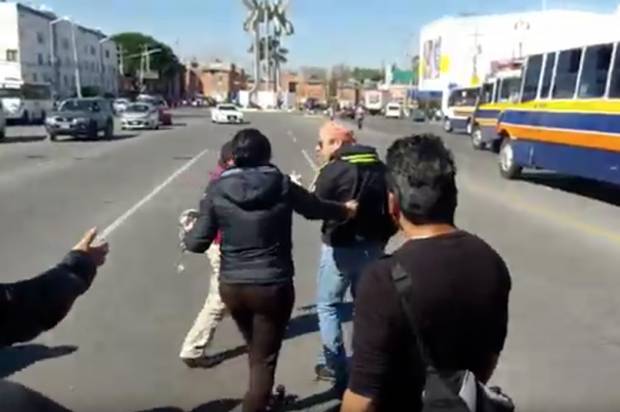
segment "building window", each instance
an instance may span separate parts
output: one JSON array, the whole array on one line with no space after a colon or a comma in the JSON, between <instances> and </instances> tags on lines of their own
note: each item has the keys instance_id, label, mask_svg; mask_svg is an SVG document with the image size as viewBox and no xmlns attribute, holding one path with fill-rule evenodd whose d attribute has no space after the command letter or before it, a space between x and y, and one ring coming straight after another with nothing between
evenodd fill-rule
<instances>
[{"instance_id":1,"label":"building window","mask_svg":"<svg viewBox=\"0 0 620 412\"><path fill-rule=\"evenodd\" d=\"M108 60L110 57L110 52L111 51L107 50L105 52L105 56Z\"/></svg>"},{"instance_id":2,"label":"building window","mask_svg":"<svg viewBox=\"0 0 620 412\"><path fill-rule=\"evenodd\" d=\"M40 44L44 44L45 40L43 33L39 32L37 32L37 42Z\"/></svg>"},{"instance_id":3,"label":"building window","mask_svg":"<svg viewBox=\"0 0 620 412\"><path fill-rule=\"evenodd\" d=\"M14 49L10 49L6 51L6 60L9 62L17 62L18 58L18 51Z\"/></svg>"},{"instance_id":4,"label":"building window","mask_svg":"<svg viewBox=\"0 0 620 412\"><path fill-rule=\"evenodd\" d=\"M593 98L604 97L607 80L610 67L613 48L613 44L604 44L606 45L591 46L586 49L581 77L579 83L579 88L578 97L583 98Z\"/></svg>"},{"instance_id":5,"label":"building window","mask_svg":"<svg viewBox=\"0 0 620 412\"><path fill-rule=\"evenodd\" d=\"M37 73L33 73L32 76L34 82L38 82L38 75Z\"/></svg>"},{"instance_id":6,"label":"building window","mask_svg":"<svg viewBox=\"0 0 620 412\"><path fill-rule=\"evenodd\" d=\"M553 73L555 66L556 57L556 53L550 53L546 55L545 69L544 67L543 79L541 89L540 97L544 99L548 98L551 87L552 77L553 79Z\"/></svg>"},{"instance_id":7,"label":"building window","mask_svg":"<svg viewBox=\"0 0 620 412\"><path fill-rule=\"evenodd\" d=\"M39 53L37 56L37 58L39 66L45 65L44 64L44 59L43 54Z\"/></svg>"},{"instance_id":8,"label":"building window","mask_svg":"<svg viewBox=\"0 0 620 412\"><path fill-rule=\"evenodd\" d=\"M582 54L582 50L581 48L575 49L563 51L559 54L557 65L556 76L553 93L553 97L560 99L572 98L574 97L579 69Z\"/></svg>"},{"instance_id":9,"label":"building window","mask_svg":"<svg viewBox=\"0 0 620 412\"><path fill-rule=\"evenodd\" d=\"M530 101L535 99L537 95L538 86L542 67L543 55L537 55L529 58L527 64L526 71L524 79L524 83L522 97L521 101L523 102Z\"/></svg>"},{"instance_id":10,"label":"building window","mask_svg":"<svg viewBox=\"0 0 620 412\"><path fill-rule=\"evenodd\" d=\"M66 75L64 75L64 82L65 86L69 86L69 77Z\"/></svg>"},{"instance_id":11,"label":"building window","mask_svg":"<svg viewBox=\"0 0 620 412\"><path fill-rule=\"evenodd\" d=\"M68 50L69 48L69 40L67 38L63 38L62 41L62 47L64 50Z\"/></svg>"},{"instance_id":12,"label":"building window","mask_svg":"<svg viewBox=\"0 0 620 412\"><path fill-rule=\"evenodd\" d=\"M91 55L95 56L96 54L96 50L94 46L92 46L90 47Z\"/></svg>"}]
</instances>

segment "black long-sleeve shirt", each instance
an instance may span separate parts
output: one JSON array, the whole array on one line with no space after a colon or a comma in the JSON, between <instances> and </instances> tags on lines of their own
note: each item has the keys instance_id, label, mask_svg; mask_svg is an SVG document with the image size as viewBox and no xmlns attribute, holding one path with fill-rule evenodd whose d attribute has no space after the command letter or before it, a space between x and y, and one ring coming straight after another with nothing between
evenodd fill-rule
<instances>
[{"instance_id":1,"label":"black long-sleeve shirt","mask_svg":"<svg viewBox=\"0 0 620 412\"><path fill-rule=\"evenodd\" d=\"M92 260L87 254L77 251L72 251L57 266L34 278L9 284L0 284L0 347L31 340L41 333L54 327L66 316L76 299L89 288L96 273L96 266Z\"/></svg>"}]
</instances>

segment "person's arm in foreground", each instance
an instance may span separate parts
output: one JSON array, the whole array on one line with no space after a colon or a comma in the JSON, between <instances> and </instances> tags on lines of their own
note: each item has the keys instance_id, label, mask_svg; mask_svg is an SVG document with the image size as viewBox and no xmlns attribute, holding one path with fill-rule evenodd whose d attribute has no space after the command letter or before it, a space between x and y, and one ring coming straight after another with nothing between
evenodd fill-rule
<instances>
[{"instance_id":1,"label":"person's arm in foreground","mask_svg":"<svg viewBox=\"0 0 620 412\"><path fill-rule=\"evenodd\" d=\"M64 259L55 267L32 279L9 284L0 284L0 346L6 346L19 342L25 342L33 339L43 332L55 327L67 314L77 298L88 290L96 274L97 268L103 264L109 249L107 243L92 245L96 237L96 230L92 228Z\"/></svg>"},{"instance_id":2,"label":"person's arm in foreground","mask_svg":"<svg viewBox=\"0 0 620 412\"><path fill-rule=\"evenodd\" d=\"M351 201L345 203L335 202L323 200L315 194L309 192L304 188L291 182L290 187L291 202L294 210L301 215L310 220L344 220L354 215L357 209L357 202Z\"/></svg>"},{"instance_id":3,"label":"person's arm in foreground","mask_svg":"<svg viewBox=\"0 0 620 412\"><path fill-rule=\"evenodd\" d=\"M214 185L210 184L200 204L200 210L198 219L194 222L191 222L191 228L183 240L188 251L196 253L204 253L210 246L217 235L218 227L214 211L213 202Z\"/></svg>"}]
</instances>

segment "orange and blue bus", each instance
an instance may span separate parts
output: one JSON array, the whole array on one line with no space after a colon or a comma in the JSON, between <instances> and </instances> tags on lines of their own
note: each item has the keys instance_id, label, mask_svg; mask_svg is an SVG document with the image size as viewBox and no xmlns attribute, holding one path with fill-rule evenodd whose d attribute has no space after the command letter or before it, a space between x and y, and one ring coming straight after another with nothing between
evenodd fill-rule
<instances>
[{"instance_id":1,"label":"orange and blue bus","mask_svg":"<svg viewBox=\"0 0 620 412\"><path fill-rule=\"evenodd\" d=\"M618 43L606 43L528 56L522 81L519 103L507 107L500 115L497 125L497 132L501 139L499 161L501 174L508 179L518 177L524 168L545 169L572 176L576 176L620 185L620 52Z\"/></svg>"}]
</instances>

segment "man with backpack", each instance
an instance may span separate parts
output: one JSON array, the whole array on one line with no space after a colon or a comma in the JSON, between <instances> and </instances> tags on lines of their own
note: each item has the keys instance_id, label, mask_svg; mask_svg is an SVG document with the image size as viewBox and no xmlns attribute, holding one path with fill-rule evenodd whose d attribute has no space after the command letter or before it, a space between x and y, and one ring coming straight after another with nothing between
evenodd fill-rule
<instances>
[{"instance_id":1,"label":"man with backpack","mask_svg":"<svg viewBox=\"0 0 620 412\"><path fill-rule=\"evenodd\" d=\"M390 210L407 240L394 254L368 266L358 286L354 324L353 357L349 387L343 401L342 412L393 411L509 411L511 406L494 399L485 386L495 369L507 335L508 304L511 281L507 267L501 257L483 239L455 227L454 218L457 203L456 170L452 156L437 136L421 135L398 139L388 150L387 157L390 185Z\"/></svg>"},{"instance_id":2,"label":"man with backpack","mask_svg":"<svg viewBox=\"0 0 620 412\"><path fill-rule=\"evenodd\" d=\"M353 297L359 275L365 265L381 257L386 243L396 230L388 209L386 170L374 148L357 144L352 131L334 122L328 122L320 129L320 138L316 149L324 164L315 182L315 192L320 199L340 202L355 198L359 203L356 217L345 222L332 220L323 221L322 230L322 244L317 291L317 308L322 344L322 348L315 369L317 379L335 383L337 388L344 390L347 379L347 360L343 340L341 324L343 320L345 308L343 303L346 292L350 286Z\"/></svg>"}]
</instances>

